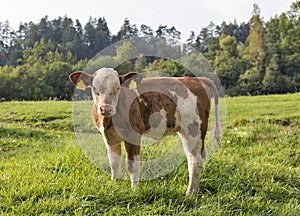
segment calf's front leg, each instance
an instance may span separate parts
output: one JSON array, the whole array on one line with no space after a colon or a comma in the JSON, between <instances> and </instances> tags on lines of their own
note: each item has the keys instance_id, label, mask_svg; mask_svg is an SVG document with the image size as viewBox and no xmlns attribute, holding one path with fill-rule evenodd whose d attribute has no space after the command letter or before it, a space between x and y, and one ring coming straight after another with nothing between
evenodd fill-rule
<instances>
[{"instance_id":1,"label":"calf's front leg","mask_svg":"<svg viewBox=\"0 0 300 216\"><path fill-rule=\"evenodd\" d=\"M140 146L138 145L131 144L127 142L125 142L126 156L126 168L130 176L131 184L131 188L135 188L139 181L139 176L141 163L140 158Z\"/></svg>"},{"instance_id":2,"label":"calf's front leg","mask_svg":"<svg viewBox=\"0 0 300 216\"><path fill-rule=\"evenodd\" d=\"M119 174L121 165L121 144L114 145L110 145L106 144L107 150L109 161L110 166L111 170L112 179L117 179L119 178Z\"/></svg>"}]
</instances>

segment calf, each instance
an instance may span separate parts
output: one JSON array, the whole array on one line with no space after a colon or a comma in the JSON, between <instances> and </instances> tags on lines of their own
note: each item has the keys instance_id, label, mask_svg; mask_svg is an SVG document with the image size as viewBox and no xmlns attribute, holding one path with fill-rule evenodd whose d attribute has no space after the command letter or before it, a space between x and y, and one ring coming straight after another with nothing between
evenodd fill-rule
<instances>
[{"instance_id":1,"label":"calf","mask_svg":"<svg viewBox=\"0 0 300 216\"><path fill-rule=\"evenodd\" d=\"M204 142L207 129L210 110L210 90L212 90L214 95L216 128L215 129L215 138L219 147L221 147L220 134L220 127L218 109L218 92L214 82L207 78L191 77L169 78L144 78L138 73L128 73L124 75L119 75L114 69L108 68L101 68L92 75L87 74L83 72L75 72L70 75L70 79L76 87L83 90L91 87L93 100L92 117L94 123L97 129L101 132L107 149L112 178L114 179L118 178L121 161L121 142L124 141L126 152L126 168L130 176L131 182L131 187L134 188L139 181L140 159L140 141L142 135L148 136L154 139L159 139L165 136L177 133L181 139L188 162L189 180L188 188L186 193L190 194L198 189L199 177L204 165L205 157L205 151Z\"/></svg>"}]
</instances>

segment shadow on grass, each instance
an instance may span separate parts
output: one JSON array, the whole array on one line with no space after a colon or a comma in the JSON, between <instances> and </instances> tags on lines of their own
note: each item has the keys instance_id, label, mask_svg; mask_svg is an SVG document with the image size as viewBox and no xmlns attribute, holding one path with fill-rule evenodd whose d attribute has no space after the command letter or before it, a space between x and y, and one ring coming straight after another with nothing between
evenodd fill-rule
<instances>
[{"instance_id":1,"label":"shadow on grass","mask_svg":"<svg viewBox=\"0 0 300 216\"><path fill-rule=\"evenodd\" d=\"M0 154L4 152L8 152L16 150L16 149L28 146L37 145L38 141L42 141L45 143L46 140L52 141L59 138L59 134L52 131L48 131L43 129L37 128L20 126L16 125L9 125L9 127L0 125Z\"/></svg>"}]
</instances>

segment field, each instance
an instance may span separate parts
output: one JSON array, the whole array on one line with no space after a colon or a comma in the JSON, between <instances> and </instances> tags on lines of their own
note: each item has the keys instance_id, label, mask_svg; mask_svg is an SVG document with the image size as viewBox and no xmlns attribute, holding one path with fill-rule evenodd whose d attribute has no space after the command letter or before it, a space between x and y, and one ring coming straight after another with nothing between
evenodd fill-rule
<instances>
[{"instance_id":1,"label":"field","mask_svg":"<svg viewBox=\"0 0 300 216\"><path fill-rule=\"evenodd\" d=\"M226 98L226 128L222 137L223 149L215 154L207 163L201 177L198 194L189 197L185 196L188 179L186 160L173 171L164 176L154 180L141 182L139 189L132 191L130 187L130 182L125 180L117 181L112 181L109 174L101 169L97 169L84 154L78 143L74 132L72 116L72 102L53 101L37 102L10 102L0 103L0 215L287 215L300 215L300 94Z\"/></svg>"}]
</instances>

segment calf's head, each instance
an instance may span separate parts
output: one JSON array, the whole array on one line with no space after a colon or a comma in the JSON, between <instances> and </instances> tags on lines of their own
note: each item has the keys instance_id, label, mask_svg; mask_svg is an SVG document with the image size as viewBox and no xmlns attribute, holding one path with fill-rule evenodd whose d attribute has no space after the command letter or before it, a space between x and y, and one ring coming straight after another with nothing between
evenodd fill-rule
<instances>
[{"instance_id":1,"label":"calf's head","mask_svg":"<svg viewBox=\"0 0 300 216\"><path fill-rule=\"evenodd\" d=\"M118 103L120 92L122 88L127 88L131 90L137 87L137 85L142 81L142 76L138 73L133 72L123 75L119 75L114 69L110 68L101 68L92 75L87 74L81 71L73 72L69 77L72 83L79 89L84 90L87 88L92 88L92 95L94 103L97 107L97 112L99 115L110 116L114 115L116 112L116 108Z\"/></svg>"}]
</instances>

